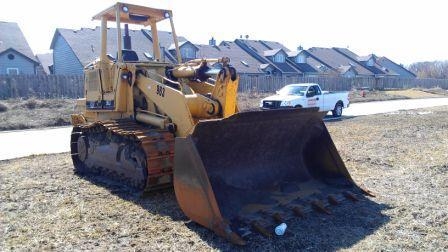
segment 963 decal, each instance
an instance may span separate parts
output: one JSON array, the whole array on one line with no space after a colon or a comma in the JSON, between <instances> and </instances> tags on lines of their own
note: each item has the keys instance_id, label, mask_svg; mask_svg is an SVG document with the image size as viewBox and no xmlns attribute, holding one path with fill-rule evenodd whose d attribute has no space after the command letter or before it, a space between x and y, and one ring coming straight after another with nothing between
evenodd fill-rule
<instances>
[{"instance_id":1,"label":"963 decal","mask_svg":"<svg viewBox=\"0 0 448 252\"><path fill-rule=\"evenodd\" d=\"M164 97L165 93L165 88L163 86L157 85L156 92L156 94L162 97Z\"/></svg>"}]
</instances>

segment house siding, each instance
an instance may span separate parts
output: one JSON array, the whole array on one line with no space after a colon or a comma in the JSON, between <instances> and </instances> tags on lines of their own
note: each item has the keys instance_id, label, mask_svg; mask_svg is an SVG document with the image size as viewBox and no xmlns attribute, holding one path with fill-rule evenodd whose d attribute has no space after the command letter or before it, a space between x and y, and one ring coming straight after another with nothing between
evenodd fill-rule
<instances>
[{"instance_id":1,"label":"house siding","mask_svg":"<svg viewBox=\"0 0 448 252\"><path fill-rule=\"evenodd\" d=\"M180 50L183 63L184 62L189 60L196 59L197 49L195 46L189 43L186 43L180 47Z\"/></svg>"},{"instance_id":2,"label":"house siding","mask_svg":"<svg viewBox=\"0 0 448 252\"><path fill-rule=\"evenodd\" d=\"M54 74L61 74L82 75L83 73L83 67L71 48L68 44L64 38L59 35L58 36L54 45L53 52L53 68Z\"/></svg>"},{"instance_id":3,"label":"house siding","mask_svg":"<svg viewBox=\"0 0 448 252\"><path fill-rule=\"evenodd\" d=\"M7 74L7 68L16 68L19 70L19 74L35 74L35 68L36 64L25 57L19 54L14 51L7 51L0 55L0 74ZM14 59L12 60L11 61L8 57L9 53L10 54L14 55Z\"/></svg>"},{"instance_id":4,"label":"house siding","mask_svg":"<svg viewBox=\"0 0 448 252\"><path fill-rule=\"evenodd\" d=\"M298 63L307 63L307 56L303 53L301 53L296 57L295 62Z\"/></svg>"}]
</instances>

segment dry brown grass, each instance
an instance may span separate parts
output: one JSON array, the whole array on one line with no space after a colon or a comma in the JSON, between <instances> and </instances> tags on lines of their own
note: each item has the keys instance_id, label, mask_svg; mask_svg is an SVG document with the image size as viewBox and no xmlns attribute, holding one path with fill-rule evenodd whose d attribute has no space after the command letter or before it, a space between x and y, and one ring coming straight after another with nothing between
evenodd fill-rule
<instances>
[{"instance_id":1,"label":"dry brown grass","mask_svg":"<svg viewBox=\"0 0 448 252\"><path fill-rule=\"evenodd\" d=\"M2 102L10 109L0 114L0 131L5 130L12 130L34 128L38 128L55 126L68 125L70 124L70 115L73 111L73 108L75 104L75 100L69 99L57 99L41 100L32 98L27 100L17 99L3 100Z\"/></svg>"},{"instance_id":2,"label":"dry brown grass","mask_svg":"<svg viewBox=\"0 0 448 252\"><path fill-rule=\"evenodd\" d=\"M188 221L178 207L173 192L169 190L142 198L97 177L89 181L73 175L71 161L68 154L36 156L0 162L0 250L135 250L139 251L170 250L192 251L201 250L300 250L349 250L353 251L376 250L421 250L425 251L448 250L448 106L434 108L362 117L327 123L328 128L353 178L377 194L377 198L365 199L357 203L345 202L332 208L333 215L312 214L305 219L300 219L290 222L285 236L268 239L256 234L249 236L249 245L243 248L234 247L208 230Z\"/></svg>"},{"instance_id":3,"label":"dry brown grass","mask_svg":"<svg viewBox=\"0 0 448 252\"><path fill-rule=\"evenodd\" d=\"M395 90L385 91L387 95L388 94L392 95L403 96L411 99L428 98L435 98L442 97L445 95L437 94L433 89L432 92L428 92L423 90L415 89L407 89L405 90Z\"/></svg>"},{"instance_id":4,"label":"dry brown grass","mask_svg":"<svg viewBox=\"0 0 448 252\"><path fill-rule=\"evenodd\" d=\"M274 94L276 93L265 93L253 92L249 92L247 93L238 93L238 105L240 110L243 111L257 110L260 106L260 101L264 98Z\"/></svg>"},{"instance_id":5,"label":"dry brown grass","mask_svg":"<svg viewBox=\"0 0 448 252\"><path fill-rule=\"evenodd\" d=\"M72 99L49 99L41 100L32 98L27 100L18 99L4 100L0 102L0 127L0 131L7 130L11 130L57 126L70 125L70 114L72 114L76 101ZM448 91L438 88L431 89L414 89L398 91L366 91L366 97L362 97L360 91L350 91L350 103L400 99L421 98L427 98L444 96L448 96ZM258 110L261 99L274 94L275 93L266 93L251 92L247 93L238 93L238 104L241 111Z\"/></svg>"},{"instance_id":6,"label":"dry brown grass","mask_svg":"<svg viewBox=\"0 0 448 252\"><path fill-rule=\"evenodd\" d=\"M354 90L349 92L350 103L364 102L381 101L390 100L405 99L409 99L411 98L403 95L392 93L387 92L389 91L369 90ZM364 96L361 94L364 93Z\"/></svg>"},{"instance_id":7,"label":"dry brown grass","mask_svg":"<svg viewBox=\"0 0 448 252\"><path fill-rule=\"evenodd\" d=\"M441 96L448 96L448 91L447 89L443 89L439 87L434 87L436 88L423 89L419 89L427 93L435 94Z\"/></svg>"}]
</instances>

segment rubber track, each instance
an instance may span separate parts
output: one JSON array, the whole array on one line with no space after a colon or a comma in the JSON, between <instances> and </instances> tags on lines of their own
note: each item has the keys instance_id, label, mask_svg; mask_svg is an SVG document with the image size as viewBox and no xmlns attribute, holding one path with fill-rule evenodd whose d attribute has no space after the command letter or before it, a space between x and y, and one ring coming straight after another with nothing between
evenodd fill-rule
<instances>
[{"instance_id":1,"label":"rubber track","mask_svg":"<svg viewBox=\"0 0 448 252\"><path fill-rule=\"evenodd\" d=\"M166 130L154 129L139 124L132 120L109 120L107 121L91 123L86 125L74 126L71 137L71 153L76 173L85 174L98 173L118 182L122 183L137 190L151 191L172 186L174 151L174 144L175 138L173 134ZM101 169L92 169L84 164L78 157L77 142L79 137L86 134L93 135L105 134L106 137L121 142L121 145L132 144L142 150L145 155L146 160L147 176L146 184L144 186L141 182L135 181L125 180L107 167L101 167Z\"/></svg>"}]
</instances>

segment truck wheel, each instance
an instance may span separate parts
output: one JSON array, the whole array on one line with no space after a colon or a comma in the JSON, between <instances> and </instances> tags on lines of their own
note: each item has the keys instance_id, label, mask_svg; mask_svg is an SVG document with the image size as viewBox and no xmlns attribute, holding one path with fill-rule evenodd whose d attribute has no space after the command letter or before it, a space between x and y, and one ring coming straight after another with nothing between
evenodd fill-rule
<instances>
[{"instance_id":1,"label":"truck wheel","mask_svg":"<svg viewBox=\"0 0 448 252\"><path fill-rule=\"evenodd\" d=\"M332 113L333 117L340 117L342 116L343 106L341 102L338 102L335 106L334 110L332 110Z\"/></svg>"}]
</instances>

